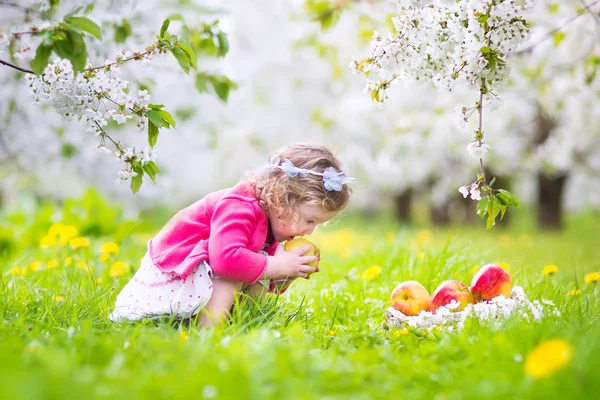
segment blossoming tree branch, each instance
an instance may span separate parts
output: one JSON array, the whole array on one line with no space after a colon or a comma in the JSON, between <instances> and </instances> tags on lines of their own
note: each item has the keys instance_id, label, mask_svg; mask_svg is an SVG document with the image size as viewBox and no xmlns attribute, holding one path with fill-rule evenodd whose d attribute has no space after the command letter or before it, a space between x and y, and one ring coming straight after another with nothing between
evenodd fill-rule
<instances>
[{"instance_id":1,"label":"blossoming tree branch","mask_svg":"<svg viewBox=\"0 0 600 400\"><path fill-rule=\"evenodd\" d=\"M109 154L114 153L125 165L118 173L118 180L129 181L131 189L135 194L142 185L144 173L154 182L159 169L155 162L156 154L155 146L161 129L175 127L176 121L163 105L150 103L150 96L147 90L135 90L127 80L121 78L123 65L135 61L148 66L154 57L169 53L174 57L183 71L188 75L192 69L197 70L197 50L212 53L223 57L229 49L228 37L218 28L218 20L211 24L205 23L200 29L184 27L184 31L194 44L187 43L168 31L171 21L167 18L163 23L155 41L138 51L123 51L114 58L96 66L89 63L86 39L102 40L102 30L98 24L82 14L82 6L63 16L62 21L52 21L49 17L59 4L58 0L25 6L9 1L0 0L0 7L12 7L24 12L27 21L33 16L45 21L40 24L28 23L26 29L6 31L0 28L0 64L24 73L31 94L38 105L48 105L61 115L69 119L85 120L88 131L96 134L99 138L99 149ZM105 129L110 120L122 125L132 118L140 130L147 131L148 146L139 151L122 143ZM230 90L236 85L224 76L215 76L199 71L196 75L196 87L203 93L210 83L219 97L226 102ZM124 18L123 25L116 28L114 41L120 44L131 31L131 27ZM33 46L37 47L28 67L19 64L17 60L24 59ZM93 2L83 12L92 8ZM58 56L51 61L52 54ZM4 52L10 59L3 58Z\"/></svg>"},{"instance_id":2,"label":"blossoming tree branch","mask_svg":"<svg viewBox=\"0 0 600 400\"><path fill-rule=\"evenodd\" d=\"M457 105L460 123L464 125L474 114L478 116L473 139L466 147L468 154L479 161L479 169L475 181L459 188L464 197L470 196L473 200L479 201L477 211L482 219L487 215L486 229L493 227L498 216L503 217L508 206L520 207L519 198L506 190L493 188L495 178L489 181L484 171L483 158L492 147L484 141L483 110L488 106L492 109L501 105L502 101L498 96L497 90L508 75L508 58L526 38L529 32L528 24L524 15L532 4L516 0L464 0L449 4L436 0L429 2L402 2L400 15L393 18L395 33L383 38L378 32L374 33L370 55L361 61L350 63L353 68L367 77L367 90L376 102L386 102L388 88L397 79L407 82L422 81L432 82L439 90L450 91L457 84L466 84L477 89L480 94L472 106Z\"/></svg>"}]
</instances>

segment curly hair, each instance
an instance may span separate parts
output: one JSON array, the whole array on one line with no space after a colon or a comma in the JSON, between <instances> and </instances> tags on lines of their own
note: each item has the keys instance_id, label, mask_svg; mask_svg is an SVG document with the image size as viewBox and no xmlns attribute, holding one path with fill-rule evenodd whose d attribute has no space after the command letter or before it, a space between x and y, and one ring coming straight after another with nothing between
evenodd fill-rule
<instances>
[{"instance_id":1,"label":"curly hair","mask_svg":"<svg viewBox=\"0 0 600 400\"><path fill-rule=\"evenodd\" d=\"M298 205L320 206L327 211L340 211L345 208L349 201L352 190L345 183L340 191L329 191L325 189L322 176L308 174L304 177L299 176L292 178L279 168L267 168L260 171L247 172L244 179L250 183L263 210L268 214L272 213L276 216L282 218L292 218L296 220L300 218ZM269 154L269 162L273 163L275 159L290 160L296 167L310 170L320 173L332 166L341 173L343 170L339 161L326 147L309 144L299 143L289 146L283 150Z\"/></svg>"}]
</instances>

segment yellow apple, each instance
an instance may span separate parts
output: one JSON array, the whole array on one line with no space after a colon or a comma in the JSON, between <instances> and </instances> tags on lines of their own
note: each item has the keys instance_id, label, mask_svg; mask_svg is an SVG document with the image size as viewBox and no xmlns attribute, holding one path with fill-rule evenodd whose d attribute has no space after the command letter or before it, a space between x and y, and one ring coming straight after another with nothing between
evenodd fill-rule
<instances>
[{"instance_id":1,"label":"yellow apple","mask_svg":"<svg viewBox=\"0 0 600 400\"><path fill-rule=\"evenodd\" d=\"M307 245L312 245L311 249L310 249L301 256L319 256L320 250L314 244L307 240L303 238L296 238L291 240L286 241L284 247L285 251L290 252ZM314 268L318 267L317 266L317 262L316 261L310 262L306 264Z\"/></svg>"},{"instance_id":2,"label":"yellow apple","mask_svg":"<svg viewBox=\"0 0 600 400\"><path fill-rule=\"evenodd\" d=\"M417 315L421 311L430 309L431 297L425 287L420 283L416 281L405 281L398 285L393 291L391 297L391 304L393 308L408 316L412 316Z\"/></svg>"}]
</instances>

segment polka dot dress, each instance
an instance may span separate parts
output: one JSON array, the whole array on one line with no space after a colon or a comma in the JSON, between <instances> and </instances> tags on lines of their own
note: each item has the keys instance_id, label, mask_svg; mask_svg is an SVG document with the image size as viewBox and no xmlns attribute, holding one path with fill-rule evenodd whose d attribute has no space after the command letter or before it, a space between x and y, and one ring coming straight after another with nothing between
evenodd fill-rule
<instances>
[{"instance_id":1,"label":"polka dot dress","mask_svg":"<svg viewBox=\"0 0 600 400\"><path fill-rule=\"evenodd\" d=\"M175 316L179 318L189 318L199 312L208 302L213 292L212 271L207 263L203 261L195 267L185 281L175 274L162 271L152 263L150 257L147 253L143 259L140 268L119 294L116 300L115 309L109 317L113 322L126 321L132 321L166 315Z\"/></svg>"}]
</instances>

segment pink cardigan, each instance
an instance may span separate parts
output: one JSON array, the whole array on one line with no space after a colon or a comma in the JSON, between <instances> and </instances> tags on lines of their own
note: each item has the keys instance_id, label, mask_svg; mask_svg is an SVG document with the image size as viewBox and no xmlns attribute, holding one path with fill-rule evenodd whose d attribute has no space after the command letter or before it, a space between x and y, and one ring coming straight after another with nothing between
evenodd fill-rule
<instances>
[{"instance_id":1,"label":"pink cardigan","mask_svg":"<svg viewBox=\"0 0 600 400\"><path fill-rule=\"evenodd\" d=\"M215 274L226 279L248 283L253 283L262 278L267 265L267 256L257 253L265 245L269 229L267 216L261 208L248 183L241 183L233 187L212 193L177 213L148 244L148 252L154 264L165 272L173 272L185 280L193 268L201 261L207 261ZM274 255L278 242L274 240L264 250L270 255Z\"/></svg>"}]
</instances>

